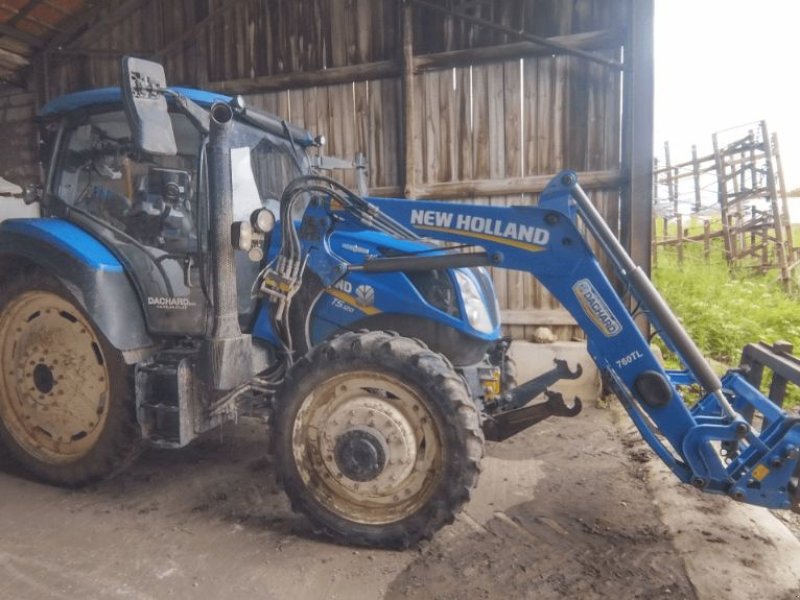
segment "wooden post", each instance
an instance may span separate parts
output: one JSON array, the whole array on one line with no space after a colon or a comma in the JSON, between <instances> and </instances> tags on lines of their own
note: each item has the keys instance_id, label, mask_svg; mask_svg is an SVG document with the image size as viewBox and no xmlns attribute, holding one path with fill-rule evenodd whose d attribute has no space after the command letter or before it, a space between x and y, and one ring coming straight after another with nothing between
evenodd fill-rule
<instances>
[{"instance_id":1,"label":"wooden post","mask_svg":"<svg viewBox=\"0 0 800 600\"><path fill-rule=\"evenodd\" d=\"M659 171L658 166L659 162L657 157L654 157L653 162L653 199L654 207L657 206L659 198L659 190L658 192L659 182L658 180L659 176Z\"/></svg>"},{"instance_id":2,"label":"wooden post","mask_svg":"<svg viewBox=\"0 0 800 600\"><path fill-rule=\"evenodd\" d=\"M761 256L762 272L763 272L769 269L769 231L767 219L762 217L762 223L763 223L761 231Z\"/></svg>"},{"instance_id":3,"label":"wooden post","mask_svg":"<svg viewBox=\"0 0 800 600\"><path fill-rule=\"evenodd\" d=\"M673 169L671 165L669 142L665 140L664 144L665 162L665 169L667 177L667 182L668 200L673 202L673 210L677 215L677 195L675 191L675 183L673 177Z\"/></svg>"},{"instance_id":4,"label":"wooden post","mask_svg":"<svg viewBox=\"0 0 800 600\"><path fill-rule=\"evenodd\" d=\"M717 187L718 201L720 208L722 232L726 262L730 265L733 260L731 239L728 214L728 202L726 176L727 175L724 160L719 148L718 139L716 132L712 137L717 180Z\"/></svg>"},{"instance_id":5,"label":"wooden post","mask_svg":"<svg viewBox=\"0 0 800 600\"><path fill-rule=\"evenodd\" d=\"M695 197L694 208L694 212L700 212L701 208L700 168L697 153L697 149L696 145L692 145L691 149L692 155L693 180L694 184L694 193Z\"/></svg>"},{"instance_id":6,"label":"wooden post","mask_svg":"<svg viewBox=\"0 0 800 600\"><path fill-rule=\"evenodd\" d=\"M418 149L415 142L416 120L414 92L413 22L413 7L409 2L402 6L402 42L403 52L402 56L403 78L403 120L404 142L404 195L408 198L414 198L416 185L415 168Z\"/></svg>"},{"instance_id":7,"label":"wooden post","mask_svg":"<svg viewBox=\"0 0 800 600\"><path fill-rule=\"evenodd\" d=\"M782 163L777 134L772 132L772 143L776 166L777 175L780 191L781 201L781 205L784 221L786 250L787 257L790 262L795 262L796 249L794 245L793 232L786 188Z\"/></svg>"},{"instance_id":8,"label":"wooden post","mask_svg":"<svg viewBox=\"0 0 800 600\"><path fill-rule=\"evenodd\" d=\"M750 129L748 136L750 155L749 167L751 183L751 189L754 193L758 187L758 179L756 165L756 150L755 137L753 131ZM742 167L744 173L745 167ZM743 178L744 181L744 174Z\"/></svg>"},{"instance_id":9,"label":"wooden post","mask_svg":"<svg viewBox=\"0 0 800 600\"><path fill-rule=\"evenodd\" d=\"M703 219L703 233L704 255L704 259L705 263L710 263L711 245L711 223L710 219Z\"/></svg>"},{"instance_id":10,"label":"wooden post","mask_svg":"<svg viewBox=\"0 0 800 600\"><path fill-rule=\"evenodd\" d=\"M731 257L728 263L732 266L736 266L740 255L739 248L739 243L736 224L736 219L737 213L728 213L728 228L730 241Z\"/></svg>"},{"instance_id":11,"label":"wooden post","mask_svg":"<svg viewBox=\"0 0 800 600\"><path fill-rule=\"evenodd\" d=\"M785 231L781 213L778 202L778 195L777 186L774 169L773 158L769 134L765 121L760 121L761 134L767 166L766 175L767 185L772 211L775 234L775 249L781 280L784 286L788 287L790 283L790 276L785 243Z\"/></svg>"},{"instance_id":12,"label":"wooden post","mask_svg":"<svg viewBox=\"0 0 800 600\"><path fill-rule=\"evenodd\" d=\"M736 246L738 250L738 258L745 258L747 254L747 239L744 230L744 220L741 205L738 210L734 215L735 219L736 241Z\"/></svg>"},{"instance_id":13,"label":"wooden post","mask_svg":"<svg viewBox=\"0 0 800 600\"><path fill-rule=\"evenodd\" d=\"M637 0L627 2L630 27L626 27L626 37L624 46L625 74L623 81L623 112L621 155L623 171L629 178L628 185L623 185L620 203L620 238L635 262L645 271L650 264L650 249L652 209L651 188L652 177L654 65L653 42L654 0ZM647 337L649 328L639 321L642 330Z\"/></svg>"},{"instance_id":14,"label":"wooden post","mask_svg":"<svg viewBox=\"0 0 800 600\"><path fill-rule=\"evenodd\" d=\"M678 263L679 265L683 265L684 257L684 246L683 216L681 213L677 213L676 217L677 231L677 237L676 239Z\"/></svg>"},{"instance_id":15,"label":"wooden post","mask_svg":"<svg viewBox=\"0 0 800 600\"><path fill-rule=\"evenodd\" d=\"M679 200L680 194L679 189L680 177L680 173L679 168L673 166L673 189L674 195L673 206L673 210L677 213L679 210Z\"/></svg>"},{"instance_id":16,"label":"wooden post","mask_svg":"<svg viewBox=\"0 0 800 600\"><path fill-rule=\"evenodd\" d=\"M657 220L655 216L653 219L653 226L652 224L654 234L652 237L652 247L651 251L652 261L652 267L657 267L658 261L658 241L656 232L657 230Z\"/></svg>"}]
</instances>

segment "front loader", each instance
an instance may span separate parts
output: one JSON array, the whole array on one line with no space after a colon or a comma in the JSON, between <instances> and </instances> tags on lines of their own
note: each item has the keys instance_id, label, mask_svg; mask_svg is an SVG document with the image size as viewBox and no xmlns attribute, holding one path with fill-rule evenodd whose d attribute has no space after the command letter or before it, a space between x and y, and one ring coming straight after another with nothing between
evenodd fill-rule
<instances>
[{"instance_id":1,"label":"front loader","mask_svg":"<svg viewBox=\"0 0 800 600\"><path fill-rule=\"evenodd\" d=\"M249 108L241 99L167 86L161 66L129 57L123 61L122 87L83 92L56 99L39 112L50 166L40 197L44 218L6 221L0 228L0 438L11 454L37 478L74 487L113 475L130 465L144 445L180 449L204 432L245 414L268 418L277 473L295 509L304 512L320 531L349 544L402 548L432 535L455 517L477 482L485 439L502 441L552 416L573 417L582 410L579 398L568 402L548 387L581 374L561 361L531 381L518 383L501 334L497 302L486 266L531 272L565 307L585 331L589 353L649 445L682 482L747 503L799 510L800 420L781 409L783 387L767 397L757 388L765 365L787 382L800 383L798 360L775 349L752 345L741 368L717 377L641 269L634 264L569 170L555 176L535 206L497 207L362 197L322 173L334 162L311 154L320 139L278 118ZM642 313L685 369L665 371L636 324L629 303ZM621 296L608 280L579 227L580 221L608 259L627 292ZM689 407L680 391L687 384L702 388L701 399Z\"/></svg>"}]
</instances>

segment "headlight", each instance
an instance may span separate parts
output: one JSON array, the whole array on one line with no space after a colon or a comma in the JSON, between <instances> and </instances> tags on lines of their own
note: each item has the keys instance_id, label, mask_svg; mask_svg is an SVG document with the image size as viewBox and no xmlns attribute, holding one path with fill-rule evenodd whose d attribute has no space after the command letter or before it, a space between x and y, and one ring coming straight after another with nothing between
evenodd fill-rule
<instances>
[{"instance_id":1,"label":"headlight","mask_svg":"<svg viewBox=\"0 0 800 600\"><path fill-rule=\"evenodd\" d=\"M462 297L466 314L470 325L477 330L484 333L491 333L494 329L486 304L476 284L472 278L460 271L455 270L456 278Z\"/></svg>"}]
</instances>

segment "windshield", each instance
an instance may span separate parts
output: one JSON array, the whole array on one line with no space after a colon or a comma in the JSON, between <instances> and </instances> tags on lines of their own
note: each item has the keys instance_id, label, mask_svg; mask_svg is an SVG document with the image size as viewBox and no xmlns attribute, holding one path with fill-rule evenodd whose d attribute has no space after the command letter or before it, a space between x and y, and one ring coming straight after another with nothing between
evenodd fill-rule
<instances>
[{"instance_id":1,"label":"windshield","mask_svg":"<svg viewBox=\"0 0 800 600\"><path fill-rule=\"evenodd\" d=\"M289 140L272 135L241 121L236 121L232 137L231 163L234 204L234 220L246 220L255 209L266 207L279 219L279 201L284 189L295 178L309 171L307 156L299 146L293 148Z\"/></svg>"}]
</instances>

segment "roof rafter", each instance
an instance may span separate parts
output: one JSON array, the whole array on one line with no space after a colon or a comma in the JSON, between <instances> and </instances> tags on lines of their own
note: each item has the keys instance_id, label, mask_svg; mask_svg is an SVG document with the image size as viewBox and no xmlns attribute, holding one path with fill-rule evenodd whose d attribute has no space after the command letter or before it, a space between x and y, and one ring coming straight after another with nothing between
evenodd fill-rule
<instances>
[{"instance_id":1,"label":"roof rafter","mask_svg":"<svg viewBox=\"0 0 800 600\"><path fill-rule=\"evenodd\" d=\"M43 0L29 0L29 2L22 7L19 11L6 22L6 25L13 26L20 21L28 16L37 6L43 2Z\"/></svg>"}]
</instances>

